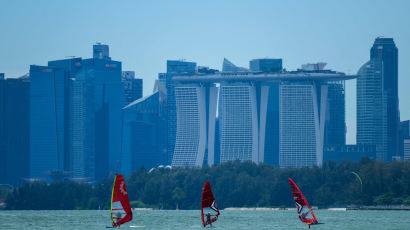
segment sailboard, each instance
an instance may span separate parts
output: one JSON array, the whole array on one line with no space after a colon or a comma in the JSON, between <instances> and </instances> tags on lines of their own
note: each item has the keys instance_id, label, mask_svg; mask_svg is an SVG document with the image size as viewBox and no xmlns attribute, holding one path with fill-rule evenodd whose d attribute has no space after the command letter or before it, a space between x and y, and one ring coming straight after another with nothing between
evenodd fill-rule
<instances>
[{"instance_id":1,"label":"sailboard","mask_svg":"<svg viewBox=\"0 0 410 230\"><path fill-rule=\"evenodd\" d=\"M126 188L124 178L121 174L116 174L112 191L111 206L111 213L112 227L118 227L122 224L123 224L132 220L132 211L130 205Z\"/></svg>"},{"instance_id":2,"label":"sailboard","mask_svg":"<svg viewBox=\"0 0 410 230\"><path fill-rule=\"evenodd\" d=\"M318 222L313 212L306 199L298 187L291 178L288 178L289 183L292 191L294 201L299 215L299 219L303 222L310 226L314 224L318 224Z\"/></svg>"},{"instance_id":3,"label":"sailboard","mask_svg":"<svg viewBox=\"0 0 410 230\"><path fill-rule=\"evenodd\" d=\"M220 214L219 210L216 203L214 196L212 192L210 182L205 182L202 195L201 210L201 215L204 228L205 227L211 224L217 220Z\"/></svg>"}]
</instances>

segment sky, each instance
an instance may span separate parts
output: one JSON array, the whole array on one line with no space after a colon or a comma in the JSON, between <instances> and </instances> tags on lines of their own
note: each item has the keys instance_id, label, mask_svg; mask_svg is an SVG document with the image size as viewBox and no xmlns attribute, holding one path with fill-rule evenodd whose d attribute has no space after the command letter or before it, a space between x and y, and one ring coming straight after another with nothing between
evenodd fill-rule
<instances>
[{"instance_id":1,"label":"sky","mask_svg":"<svg viewBox=\"0 0 410 230\"><path fill-rule=\"evenodd\" d=\"M166 71L166 60L183 59L196 62L201 66L221 69L223 58L227 58L238 66L248 67L250 59L259 58L282 58L285 69L294 70L302 64L317 62L328 62L327 68L355 75L358 70L370 57L370 48L377 36L393 37L399 50L399 95L401 120L410 120L410 0L346 0L340 1L318 0L283 1L241 0L171 1L81 0L60 1L48 0L0 0L0 72L4 72L7 77L18 77L27 73L31 64L46 65L47 61L67 58L73 56L88 58L92 57L92 45L99 42L109 45L112 59L122 62L123 70L133 70L144 82L144 96L151 93L158 73ZM346 81L346 107L347 143L355 144L356 122L356 81Z\"/></svg>"}]
</instances>

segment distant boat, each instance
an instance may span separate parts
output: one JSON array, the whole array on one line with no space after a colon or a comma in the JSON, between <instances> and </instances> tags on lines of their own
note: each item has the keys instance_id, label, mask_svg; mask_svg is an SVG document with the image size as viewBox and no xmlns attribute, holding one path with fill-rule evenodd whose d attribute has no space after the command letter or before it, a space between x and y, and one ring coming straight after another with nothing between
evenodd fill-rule
<instances>
[{"instance_id":1,"label":"distant boat","mask_svg":"<svg viewBox=\"0 0 410 230\"><path fill-rule=\"evenodd\" d=\"M218 217L219 217L220 213L218 208L213 194L211 189L210 182L205 182L202 195L201 210L201 215L204 228L208 225L212 225L213 222L217 221Z\"/></svg>"},{"instance_id":2,"label":"distant boat","mask_svg":"<svg viewBox=\"0 0 410 230\"><path fill-rule=\"evenodd\" d=\"M291 178L288 178L292 192L294 201L299 215L300 220L305 223L309 226L315 224L319 224L312 210L304 196L298 187Z\"/></svg>"},{"instance_id":3,"label":"distant boat","mask_svg":"<svg viewBox=\"0 0 410 230\"><path fill-rule=\"evenodd\" d=\"M121 174L116 174L114 181L112 192L111 205L111 213L112 227L118 227L123 224L132 220L132 211L130 205L126 188L124 178Z\"/></svg>"}]
</instances>

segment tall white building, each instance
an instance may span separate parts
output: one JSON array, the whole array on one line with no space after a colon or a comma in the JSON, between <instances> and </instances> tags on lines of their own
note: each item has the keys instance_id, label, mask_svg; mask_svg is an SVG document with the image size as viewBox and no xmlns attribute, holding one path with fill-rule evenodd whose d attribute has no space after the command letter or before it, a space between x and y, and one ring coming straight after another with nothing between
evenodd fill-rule
<instances>
[{"instance_id":1,"label":"tall white building","mask_svg":"<svg viewBox=\"0 0 410 230\"><path fill-rule=\"evenodd\" d=\"M220 137L220 162L223 162L235 160L250 161L259 162L258 151L258 117L256 91L255 86L249 83L222 83L220 87L219 121Z\"/></svg>"},{"instance_id":2,"label":"tall white building","mask_svg":"<svg viewBox=\"0 0 410 230\"><path fill-rule=\"evenodd\" d=\"M313 82L305 82L295 83L283 82L280 87L280 94L279 139L279 165L281 168L294 167L298 168L303 167L321 166L323 161L323 151L324 129L326 113L327 85L319 85Z\"/></svg>"},{"instance_id":3,"label":"tall white building","mask_svg":"<svg viewBox=\"0 0 410 230\"><path fill-rule=\"evenodd\" d=\"M211 165L215 162L223 162L237 160L245 161L249 160L257 163L268 162L284 168L289 167L306 167L321 166L323 161L323 149L327 107L328 103L328 81L352 80L356 76L347 76L342 73L331 71L314 72L304 71L295 72L265 73L241 72L227 72L179 76L172 78L179 84L175 89L177 108L177 139L172 166L201 166L201 159ZM215 134L215 112L209 112L215 110L217 90L214 86L215 93L205 90L205 96L202 89L214 83L220 83L218 107L218 130ZM206 101L205 106L200 101ZM214 136L218 137L217 143Z\"/></svg>"},{"instance_id":4,"label":"tall white building","mask_svg":"<svg viewBox=\"0 0 410 230\"><path fill-rule=\"evenodd\" d=\"M216 110L217 92L217 88L213 87L206 87L199 85L186 85L175 87L175 93L177 116L176 142L172 162L172 166L181 167L202 167L206 160L211 166L214 162L214 146Z\"/></svg>"}]
</instances>

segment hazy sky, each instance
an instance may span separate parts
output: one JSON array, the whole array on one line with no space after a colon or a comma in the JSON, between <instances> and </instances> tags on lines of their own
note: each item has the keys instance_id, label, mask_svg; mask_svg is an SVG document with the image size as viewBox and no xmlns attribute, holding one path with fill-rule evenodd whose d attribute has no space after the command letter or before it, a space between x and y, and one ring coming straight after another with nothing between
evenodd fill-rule
<instances>
[{"instance_id":1,"label":"hazy sky","mask_svg":"<svg viewBox=\"0 0 410 230\"><path fill-rule=\"evenodd\" d=\"M92 57L92 44L100 42L110 45L110 55L115 60L122 61L124 70L134 70L137 76L144 79L144 95L151 93L158 72L166 72L166 59L184 59L196 62L200 65L221 69L224 56L237 65L247 67L250 59L267 57L283 59L284 68L292 70L307 62L327 62L330 69L353 74L369 59L369 49L377 36L393 37L399 49L399 92L401 116L402 121L410 118L410 1L405 0L387 1L368 0L318 1L313 0L287 1L261 1L217 0L198 1L194 0L180 1L175 0L165 1L127 1L121 0L105 1L69 0L65 1L17 0L0 0L0 72L4 72L7 77L17 77L29 72L29 64L46 65L48 60L62 59L68 56L77 56L87 58ZM355 143L355 81L346 83L348 143Z\"/></svg>"}]
</instances>

